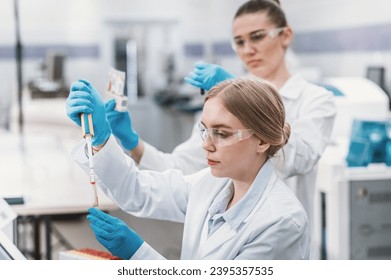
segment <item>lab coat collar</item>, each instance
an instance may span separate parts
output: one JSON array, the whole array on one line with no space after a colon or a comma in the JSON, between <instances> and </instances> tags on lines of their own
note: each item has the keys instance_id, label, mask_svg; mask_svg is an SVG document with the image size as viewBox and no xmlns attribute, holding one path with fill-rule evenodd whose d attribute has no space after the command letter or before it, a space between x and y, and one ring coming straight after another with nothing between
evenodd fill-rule
<instances>
[{"instance_id":1,"label":"lab coat collar","mask_svg":"<svg viewBox=\"0 0 391 280\"><path fill-rule=\"evenodd\" d=\"M229 202L233 196L234 192L232 181L233 180L229 180L223 188L217 195L214 199L208 210L208 212L209 216L213 219L214 217L219 218L219 216L223 216Z\"/></svg>"},{"instance_id":2,"label":"lab coat collar","mask_svg":"<svg viewBox=\"0 0 391 280\"><path fill-rule=\"evenodd\" d=\"M239 200L239 202L230 209L223 214L224 219L231 225L234 230L238 230L238 229L246 218L256 206L259 202L270 178L273 171L273 167L270 161L268 159L258 173L252 184L247 192L244 197Z\"/></svg>"},{"instance_id":3,"label":"lab coat collar","mask_svg":"<svg viewBox=\"0 0 391 280\"><path fill-rule=\"evenodd\" d=\"M305 80L301 75L297 74L295 74L289 78L279 90L280 94L283 98L290 99L295 99L299 98L303 88L303 84L305 84Z\"/></svg>"}]
</instances>

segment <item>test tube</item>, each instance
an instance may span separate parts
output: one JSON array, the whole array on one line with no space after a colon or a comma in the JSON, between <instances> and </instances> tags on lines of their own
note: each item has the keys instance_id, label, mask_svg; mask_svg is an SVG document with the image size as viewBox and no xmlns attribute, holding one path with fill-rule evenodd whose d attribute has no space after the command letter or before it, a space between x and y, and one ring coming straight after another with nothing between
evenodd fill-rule
<instances>
[{"instance_id":1,"label":"test tube","mask_svg":"<svg viewBox=\"0 0 391 280\"><path fill-rule=\"evenodd\" d=\"M86 125L85 114L81 114L81 121L83 136L86 140L87 144L87 150L89 162L90 179L90 183L92 187L94 196L93 207L99 206L97 191L95 178L94 165L92 147L92 138L94 135L93 125L92 120L92 115L90 114L87 115L88 121L87 119L88 127Z\"/></svg>"}]
</instances>

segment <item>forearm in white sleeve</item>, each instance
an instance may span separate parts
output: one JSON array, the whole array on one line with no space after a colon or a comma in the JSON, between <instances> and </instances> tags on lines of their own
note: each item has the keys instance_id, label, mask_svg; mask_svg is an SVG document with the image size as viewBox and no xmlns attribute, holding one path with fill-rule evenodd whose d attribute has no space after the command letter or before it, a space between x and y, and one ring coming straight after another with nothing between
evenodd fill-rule
<instances>
[{"instance_id":1,"label":"forearm in white sleeve","mask_svg":"<svg viewBox=\"0 0 391 280\"><path fill-rule=\"evenodd\" d=\"M123 152L120 146L116 143L115 139L112 135L105 145L94 157L96 180L98 186L110 197L116 202L121 209L136 216L168 220L178 222L183 222L185 217L189 189L191 184L186 181L182 173L177 170L173 170L162 173L150 171L140 171L135 165L134 161ZM84 145L79 145L73 150L73 155L77 163L82 166L84 170L88 171L88 162L84 150Z\"/></svg>"}]
</instances>

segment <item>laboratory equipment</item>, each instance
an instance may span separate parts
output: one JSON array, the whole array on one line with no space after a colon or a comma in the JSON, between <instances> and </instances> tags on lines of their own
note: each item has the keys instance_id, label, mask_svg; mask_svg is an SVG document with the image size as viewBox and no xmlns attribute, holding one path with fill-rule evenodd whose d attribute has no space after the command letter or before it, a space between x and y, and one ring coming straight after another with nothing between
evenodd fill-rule
<instances>
[{"instance_id":1,"label":"laboratory equipment","mask_svg":"<svg viewBox=\"0 0 391 280\"><path fill-rule=\"evenodd\" d=\"M391 137L389 138L387 134L388 124L391 120L380 121L370 120L361 120L355 119L353 122L348 153L346 160L349 167L365 167L372 163L388 163L386 159L390 157L390 154L387 158L387 143L391 141ZM391 130L391 125L389 129Z\"/></svg>"},{"instance_id":2,"label":"laboratory equipment","mask_svg":"<svg viewBox=\"0 0 391 280\"><path fill-rule=\"evenodd\" d=\"M332 134L332 141L335 142L341 139L347 139L350 137L353 119L385 120L389 115L388 98L385 92L377 85L366 78L356 77L342 77L340 78L324 78L321 84L333 92L336 97L335 100L337 108L337 113Z\"/></svg>"},{"instance_id":3,"label":"laboratory equipment","mask_svg":"<svg viewBox=\"0 0 391 280\"><path fill-rule=\"evenodd\" d=\"M120 71L110 67L109 71L109 75L108 86L106 92L106 99L114 99L116 103L116 105L115 109L120 112L125 112L127 109L127 97L124 93L125 81L125 72Z\"/></svg>"},{"instance_id":4,"label":"laboratory equipment","mask_svg":"<svg viewBox=\"0 0 391 280\"><path fill-rule=\"evenodd\" d=\"M391 259L391 207L391 167L381 164L371 164L366 167L348 167L345 158L346 150L336 145L327 149L319 164L317 183L317 197L320 207L320 215L317 221L317 233L314 237L322 251L322 259Z\"/></svg>"},{"instance_id":5,"label":"laboratory equipment","mask_svg":"<svg viewBox=\"0 0 391 280\"><path fill-rule=\"evenodd\" d=\"M90 179L90 183L92 187L94 196L93 207L98 206L99 204L96 186L95 176L94 165L93 157L92 142L92 137L94 137L94 132L92 119L92 115L90 114L81 114L81 123L83 136L86 140L87 144L87 150L89 163Z\"/></svg>"},{"instance_id":6,"label":"laboratory equipment","mask_svg":"<svg viewBox=\"0 0 391 280\"><path fill-rule=\"evenodd\" d=\"M126 81L125 94L127 97L129 103L132 104L136 104L137 102L138 96L137 69L137 45L135 40L131 39L127 41L126 46Z\"/></svg>"},{"instance_id":7,"label":"laboratory equipment","mask_svg":"<svg viewBox=\"0 0 391 280\"><path fill-rule=\"evenodd\" d=\"M114 256L110 253L106 251L103 251L90 248L82 248L80 249L75 249L64 251L59 252L59 259L62 260L121 260L121 258Z\"/></svg>"},{"instance_id":8,"label":"laboratory equipment","mask_svg":"<svg viewBox=\"0 0 391 280\"><path fill-rule=\"evenodd\" d=\"M33 79L28 82L28 86L32 100L33 99L66 98L69 93L69 86L66 81L64 68L65 69L66 54L62 52L54 51L48 51L46 54L45 62L42 62L40 66L41 73L39 77Z\"/></svg>"},{"instance_id":9,"label":"laboratory equipment","mask_svg":"<svg viewBox=\"0 0 391 280\"><path fill-rule=\"evenodd\" d=\"M315 234L314 239L322 259L391 259L391 218L389 214L391 210L391 167L386 164L386 143L383 124L389 118L388 101L387 95L379 86L364 78L330 78L323 81L335 91L337 110L337 114L332 134L332 142L326 149L318 163L318 168L315 197ZM371 145L364 143L371 139Z\"/></svg>"}]
</instances>

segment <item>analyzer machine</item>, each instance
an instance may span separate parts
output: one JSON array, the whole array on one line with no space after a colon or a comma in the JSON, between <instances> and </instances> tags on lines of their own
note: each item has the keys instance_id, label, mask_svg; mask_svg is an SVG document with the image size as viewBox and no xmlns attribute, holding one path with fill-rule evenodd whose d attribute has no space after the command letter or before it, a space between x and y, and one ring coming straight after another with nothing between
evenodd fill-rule
<instances>
[{"instance_id":1,"label":"analyzer machine","mask_svg":"<svg viewBox=\"0 0 391 280\"><path fill-rule=\"evenodd\" d=\"M391 137L390 114L388 106L388 97L382 89L372 82L363 78L333 78L324 80L324 85L335 93L338 111L333 132L332 142L328 147L319 162L315 201L317 213L316 233L314 237L320 251L322 259L391 259Z\"/></svg>"}]
</instances>

